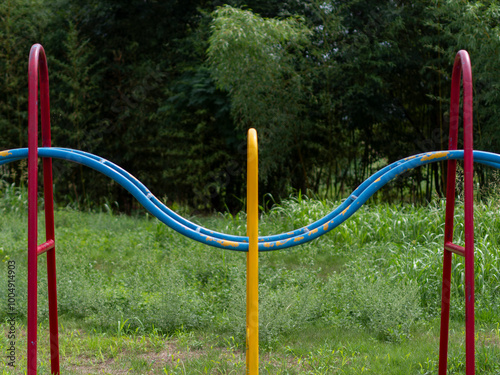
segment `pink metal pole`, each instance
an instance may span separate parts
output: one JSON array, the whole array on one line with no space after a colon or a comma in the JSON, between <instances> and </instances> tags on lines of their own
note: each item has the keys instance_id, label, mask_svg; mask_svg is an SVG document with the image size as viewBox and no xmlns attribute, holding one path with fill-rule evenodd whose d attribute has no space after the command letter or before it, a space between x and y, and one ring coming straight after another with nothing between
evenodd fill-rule
<instances>
[{"instance_id":1,"label":"pink metal pole","mask_svg":"<svg viewBox=\"0 0 500 375\"><path fill-rule=\"evenodd\" d=\"M450 117L449 150L457 149L460 100L460 88L461 72L463 76L463 89L464 103L463 107L464 141L464 210L465 248L453 244L453 235L456 181L456 161L452 160L448 161L447 192L444 248L443 271L442 301L440 340L439 375L447 375L447 364L449 325L450 295L452 251L458 254L463 254L465 258L465 297L466 313L465 317L466 325L466 375L475 375L474 315L474 237L473 214L473 140L472 127L473 121L472 92L472 77L470 59L467 51L461 50L456 54L452 75Z\"/></svg>"},{"instance_id":2,"label":"pink metal pole","mask_svg":"<svg viewBox=\"0 0 500 375\"><path fill-rule=\"evenodd\" d=\"M473 95L471 66L468 53L463 50L460 59L462 63L464 98L463 112L464 132L464 206L465 254L465 310L466 332L466 374L471 375L475 374L475 316L474 305L475 301L474 296L474 236L473 187Z\"/></svg>"},{"instance_id":3,"label":"pink metal pole","mask_svg":"<svg viewBox=\"0 0 500 375\"><path fill-rule=\"evenodd\" d=\"M58 317L57 306L56 264L55 244L47 253L48 298L49 310L50 341L51 363L51 373L56 375L60 374L59 363ZM44 187L45 222L46 228L46 242L55 241L54 209L53 200L52 158L43 158ZM42 132L42 147L51 147L50 101L49 98L49 87L47 63L45 58L45 63L41 68L41 98Z\"/></svg>"},{"instance_id":4,"label":"pink metal pole","mask_svg":"<svg viewBox=\"0 0 500 375\"><path fill-rule=\"evenodd\" d=\"M37 153L38 141L38 107L37 103L38 91L38 64L40 49L35 46L30 50L29 69L29 93L28 116L28 227L28 301L27 324L27 371L28 375L36 375L37 359L37 223L37 218L38 170L38 157Z\"/></svg>"},{"instance_id":5,"label":"pink metal pole","mask_svg":"<svg viewBox=\"0 0 500 375\"><path fill-rule=\"evenodd\" d=\"M27 336L28 340L27 349L27 375L33 375L37 374L37 258L39 251L37 235L38 215L38 103L38 81L40 73L40 95L42 130L42 146L51 147L50 119L49 86L47 62L43 47L37 43L31 48L29 60L29 92L28 115L28 248L28 309ZM48 293L51 355L51 374L59 374L59 354L58 331L55 249L52 174L52 159L44 159L43 163L44 181L44 190L46 233L46 242L40 245L40 249L47 248Z\"/></svg>"}]
</instances>

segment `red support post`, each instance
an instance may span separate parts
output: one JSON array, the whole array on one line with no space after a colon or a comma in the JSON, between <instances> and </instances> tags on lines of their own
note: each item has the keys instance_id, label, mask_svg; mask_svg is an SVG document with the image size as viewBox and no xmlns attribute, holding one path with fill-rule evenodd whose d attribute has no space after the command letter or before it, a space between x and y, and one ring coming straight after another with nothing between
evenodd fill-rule
<instances>
[{"instance_id":1,"label":"red support post","mask_svg":"<svg viewBox=\"0 0 500 375\"><path fill-rule=\"evenodd\" d=\"M42 147L51 147L50 116L48 69L44 48L39 44L34 44L31 49L29 59L29 92L28 115L28 301L27 324L27 375L36 375L37 371L37 258L39 254L47 252L48 292L50 336L51 360L51 374L60 374L59 359L57 298L55 252L55 241L53 195L52 168L52 161L49 157L43 160L46 242L39 247L37 243L38 215L38 82L40 78L40 94L42 137Z\"/></svg>"},{"instance_id":2,"label":"red support post","mask_svg":"<svg viewBox=\"0 0 500 375\"><path fill-rule=\"evenodd\" d=\"M452 75L450 118L449 150L457 150L460 102L460 84L462 75L464 100L463 109L464 139L464 214L465 247L453 244L453 235L456 182L456 160L448 160L445 231L444 245L442 300L440 340L439 363L438 375L446 375L447 368L451 276L452 252L465 257L465 303L466 309L465 314L466 334L466 375L475 375L474 310L474 239L473 206L473 111L472 101L473 96L471 67L469 55L466 51L462 50L456 54Z\"/></svg>"}]
</instances>

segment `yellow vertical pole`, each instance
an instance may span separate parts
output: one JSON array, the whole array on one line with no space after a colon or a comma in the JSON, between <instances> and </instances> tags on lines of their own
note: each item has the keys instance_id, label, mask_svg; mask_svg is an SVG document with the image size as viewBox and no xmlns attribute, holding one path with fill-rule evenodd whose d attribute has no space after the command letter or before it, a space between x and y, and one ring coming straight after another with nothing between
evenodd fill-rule
<instances>
[{"instance_id":1,"label":"yellow vertical pole","mask_svg":"<svg viewBox=\"0 0 500 375\"><path fill-rule=\"evenodd\" d=\"M247 254L247 292L246 301L247 305L246 320L246 374L253 375L258 375L259 371L259 347L258 328L259 324L258 317L258 154L257 133L255 129L251 128L248 132L247 155L247 234L249 238L249 250Z\"/></svg>"}]
</instances>

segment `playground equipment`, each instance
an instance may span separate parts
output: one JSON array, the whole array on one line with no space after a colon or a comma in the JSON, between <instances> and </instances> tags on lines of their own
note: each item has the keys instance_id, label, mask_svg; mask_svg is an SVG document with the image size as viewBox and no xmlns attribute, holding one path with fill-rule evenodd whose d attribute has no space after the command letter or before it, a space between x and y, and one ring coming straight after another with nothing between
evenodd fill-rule
<instances>
[{"instance_id":1,"label":"playground equipment","mask_svg":"<svg viewBox=\"0 0 500 375\"><path fill-rule=\"evenodd\" d=\"M391 180L409 170L433 162L448 161L448 180L445 231L440 348L439 375L446 375L448 340L451 267L452 252L465 257L466 323L466 375L473 375L475 371L474 324L474 248L473 225L473 161L500 169L500 155L482 151L474 151L472 145L472 81L470 61L467 51L459 51L455 58L452 80L449 150L429 152L411 156L391 164L377 172L360 185L340 206L321 219L307 226L290 232L268 236L258 237L258 169L257 132L251 128L248 133L247 176L248 180L247 199L247 236L236 236L212 231L191 222L180 216L161 203L143 184L122 168L100 157L83 151L51 146L49 92L47 60L42 45L36 44L31 49L29 63L29 101L28 148L0 151L0 165L28 157L28 322L27 375L37 374L37 256L47 252L51 362L51 373L60 375L59 358L58 327L52 177L52 157L82 164L108 176L124 187L155 217L181 234L200 242L217 248L247 252L247 349L246 362L247 374L257 375L259 362L258 351L258 252L284 249L305 243L327 233L348 219L377 191ZM456 173L456 160L464 159L465 219L465 248L453 243L453 231ZM37 233L38 157L43 158L46 235L46 241L38 246ZM463 118L464 128L464 150L457 150L461 76L463 72L464 95ZM38 79L40 79L40 95L42 130L42 147L38 147Z\"/></svg>"}]
</instances>

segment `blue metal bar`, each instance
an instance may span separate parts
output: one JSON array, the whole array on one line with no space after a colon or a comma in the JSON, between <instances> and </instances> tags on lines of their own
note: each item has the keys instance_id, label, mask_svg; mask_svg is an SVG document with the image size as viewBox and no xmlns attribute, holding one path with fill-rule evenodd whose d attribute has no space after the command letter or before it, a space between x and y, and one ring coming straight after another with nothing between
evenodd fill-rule
<instances>
[{"instance_id":1,"label":"blue metal bar","mask_svg":"<svg viewBox=\"0 0 500 375\"><path fill-rule=\"evenodd\" d=\"M219 248L240 251L248 251L248 237L231 235L213 231L193 223L179 215L167 207L152 194L147 187L125 170L113 163L98 156L82 151L55 147L49 148L39 147L39 157L55 158L74 162L85 165L102 173L116 181L128 191L153 215L165 224L180 233L190 238L205 244ZM380 170L365 181L339 206L323 218L305 227L281 234L259 237L259 251L268 251L288 248L308 242L330 231L345 221L357 211L373 194L390 181L411 169L434 162L445 160L463 159L463 149L452 151L439 151L424 153L400 160ZM500 170L500 155L482 151L474 151L474 161L496 168ZM28 150L24 148L8 150L0 152L0 165L20 160L27 157Z\"/></svg>"}]
</instances>

